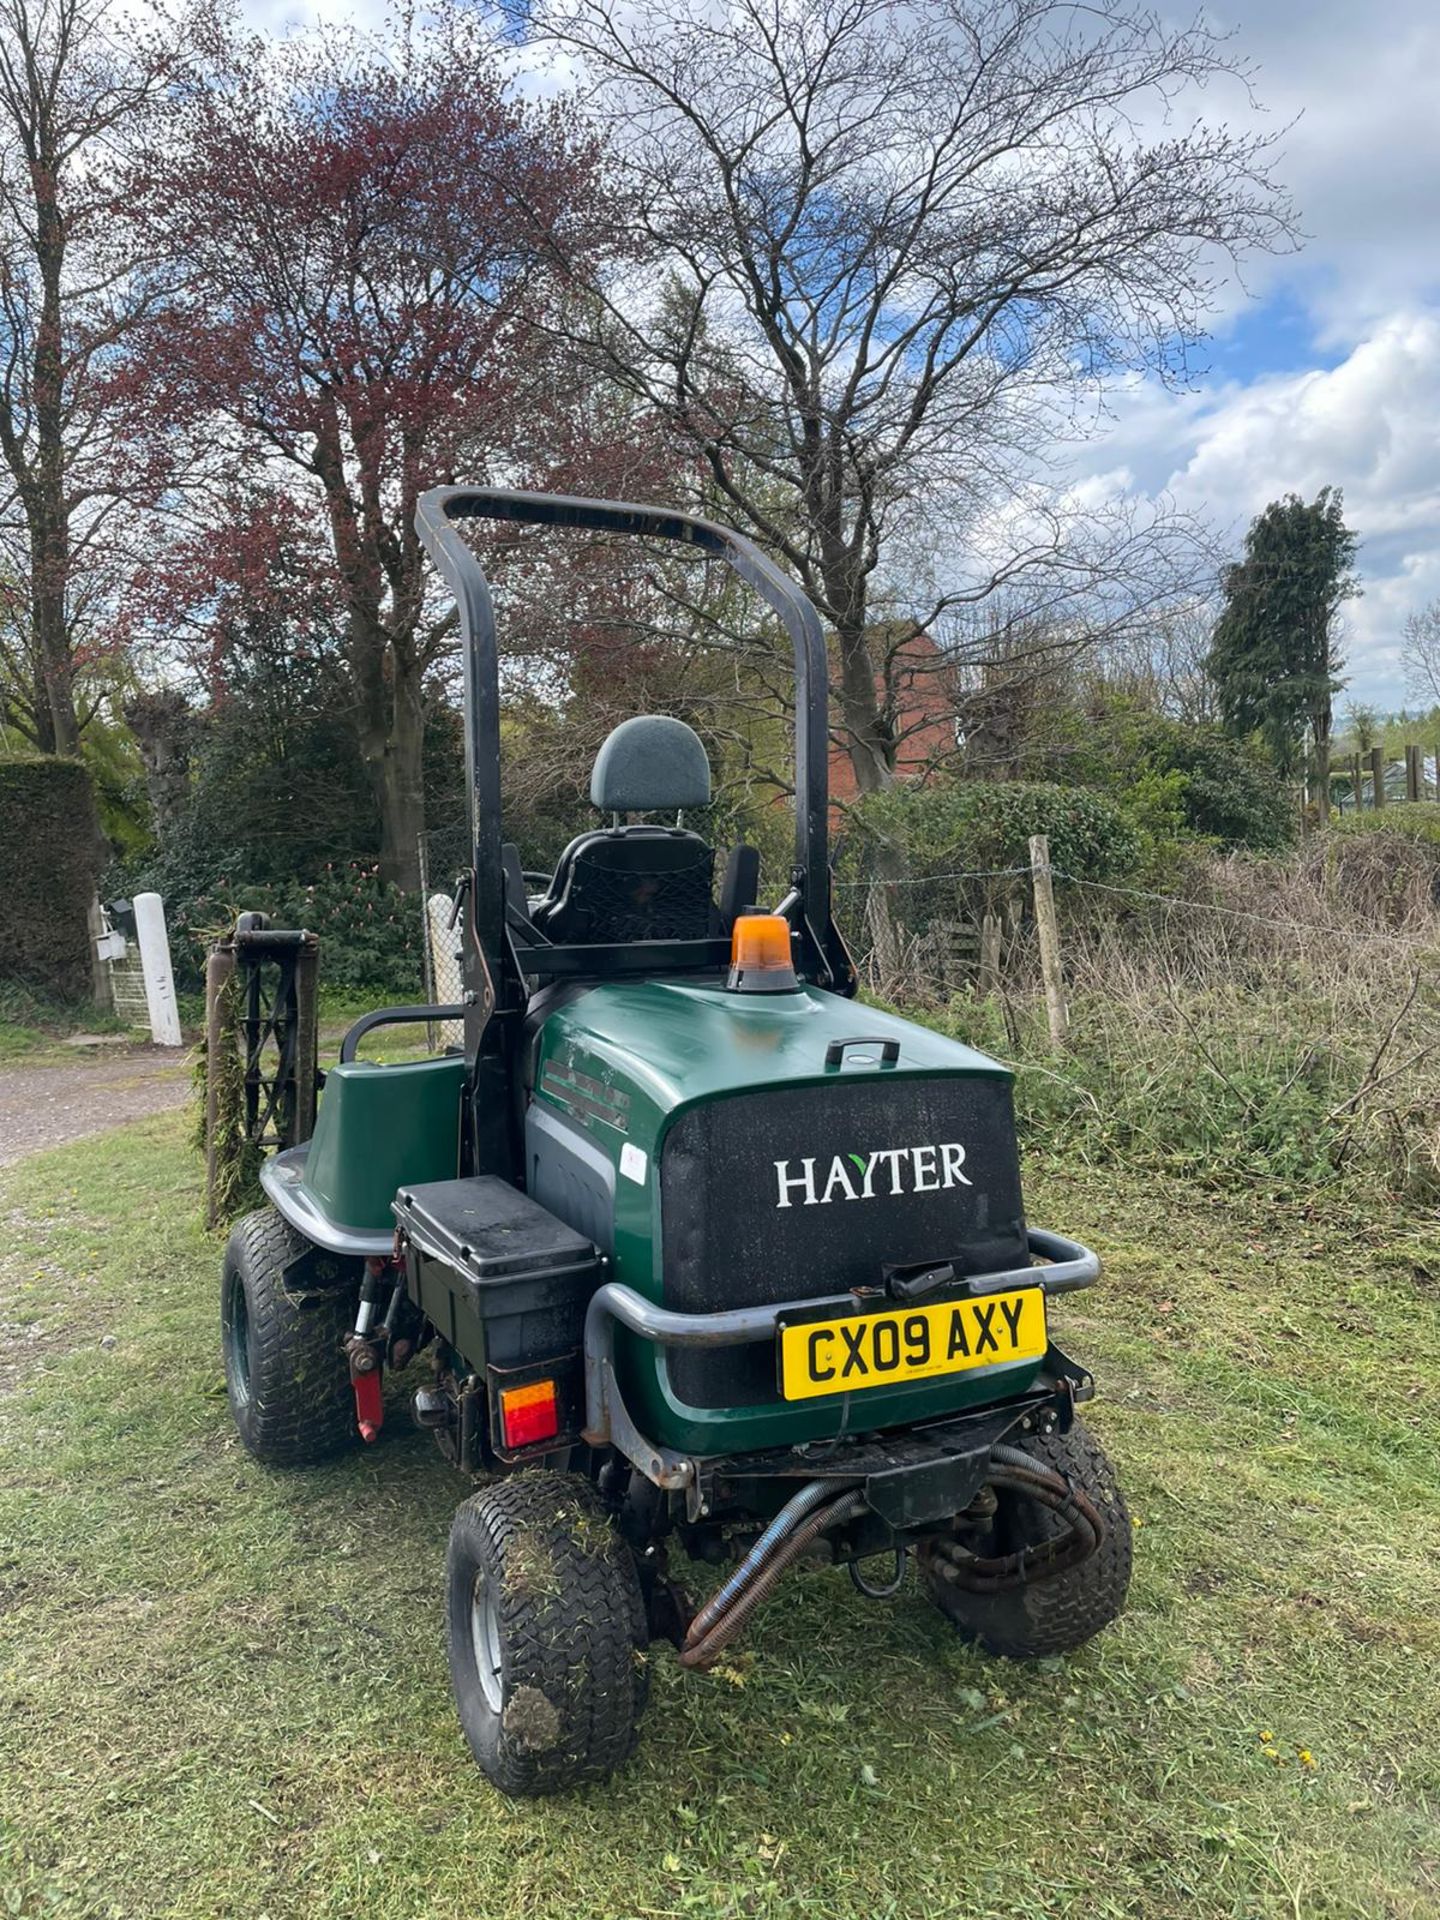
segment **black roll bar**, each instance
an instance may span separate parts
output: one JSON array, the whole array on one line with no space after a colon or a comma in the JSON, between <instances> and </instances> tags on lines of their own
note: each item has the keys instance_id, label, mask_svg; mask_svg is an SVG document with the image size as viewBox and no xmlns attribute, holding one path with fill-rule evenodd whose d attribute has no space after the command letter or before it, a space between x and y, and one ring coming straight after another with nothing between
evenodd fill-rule
<instances>
[{"instance_id":1,"label":"black roll bar","mask_svg":"<svg viewBox=\"0 0 1440 1920\"><path fill-rule=\"evenodd\" d=\"M720 557L778 614L793 644L796 678L796 865L803 875L803 910L813 929L823 926L829 907L827 851L828 769L828 665L822 626L808 598L747 538L712 522L669 510L567 496L443 486L424 493L417 506L416 523L421 540L457 597L465 642L467 703L471 704L467 741L473 762L471 790L494 850L493 898L476 904L478 919L497 936L501 927L498 662L493 604L482 566L454 522L479 518L662 538L693 546ZM815 959L825 969L824 945L817 939Z\"/></svg>"},{"instance_id":2,"label":"black roll bar","mask_svg":"<svg viewBox=\"0 0 1440 1920\"><path fill-rule=\"evenodd\" d=\"M478 519L609 532L677 541L723 559L779 616L793 644L796 680L796 825L793 887L802 971L818 983L853 993L853 972L832 922L827 848L828 782L828 662L820 619L805 594L746 537L695 516L646 506L509 490L447 486L423 493L416 509L416 532L458 601L464 659L467 782L474 853L470 915L473 940L466 941L467 1055L476 1062L475 1117L480 1128L479 1054L501 1048L490 1015L518 1010L520 988L506 943L500 788L500 713L498 659L493 602L484 570L457 523ZM476 1137L477 1171L496 1171L482 1141ZM498 1137L490 1144L505 1158Z\"/></svg>"}]
</instances>

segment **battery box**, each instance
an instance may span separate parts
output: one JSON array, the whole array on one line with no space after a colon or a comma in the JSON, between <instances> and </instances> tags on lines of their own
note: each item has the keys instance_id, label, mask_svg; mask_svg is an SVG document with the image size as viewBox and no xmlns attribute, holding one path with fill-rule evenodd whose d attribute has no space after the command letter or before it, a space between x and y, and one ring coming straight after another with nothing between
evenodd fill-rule
<instances>
[{"instance_id":1,"label":"battery box","mask_svg":"<svg viewBox=\"0 0 1440 1920\"><path fill-rule=\"evenodd\" d=\"M604 1263L594 1244L509 1183L495 1176L474 1176L402 1188L392 1206L400 1231L408 1294L442 1336L475 1371L520 1369L582 1349L585 1313L591 1296L604 1281Z\"/></svg>"}]
</instances>

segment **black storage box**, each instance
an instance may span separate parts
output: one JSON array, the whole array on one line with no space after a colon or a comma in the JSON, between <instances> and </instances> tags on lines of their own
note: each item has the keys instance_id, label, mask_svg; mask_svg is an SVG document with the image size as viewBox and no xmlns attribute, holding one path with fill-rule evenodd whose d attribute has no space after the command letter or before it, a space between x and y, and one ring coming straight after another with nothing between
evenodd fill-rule
<instances>
[{"instance_id":1,"label":"black storage box","mask_svg":"<svg viewBox=\"0 0 1440 1920\"><path fill-rule=\"evenodd\" d=\"M503 1179L483 1175L402 1188L392 1206L403 1238L408 1293L439 1332L474 1369L514 1369L577 1352L583 1347L584 1319L589 1300L604 1279L602 1259L592 1243Z\"/></svg>"}]
</instances>

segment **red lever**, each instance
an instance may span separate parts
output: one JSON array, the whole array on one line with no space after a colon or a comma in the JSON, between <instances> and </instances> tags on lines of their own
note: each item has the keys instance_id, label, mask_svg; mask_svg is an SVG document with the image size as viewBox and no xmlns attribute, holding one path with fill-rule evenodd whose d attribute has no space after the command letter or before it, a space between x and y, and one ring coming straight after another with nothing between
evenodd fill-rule
<instances>
[{"instance_id":1,"label":"red lever","mask_svg":"<svg viewBox=\"0 0 1440 1920\"><path fill-rule=\"evenodd\" d=\"M358 1429L367 1445L377 1438L384 1419L382 1369L378 1365L367 1371L356 1373L353 1377Z\"/></svg>"}]
</instances>

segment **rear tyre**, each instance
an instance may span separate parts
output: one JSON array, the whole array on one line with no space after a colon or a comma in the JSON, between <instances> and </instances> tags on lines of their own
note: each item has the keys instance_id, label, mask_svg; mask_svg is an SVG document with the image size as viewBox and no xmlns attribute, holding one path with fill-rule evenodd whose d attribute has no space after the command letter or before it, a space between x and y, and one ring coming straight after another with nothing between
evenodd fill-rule
<instances>
[{"instance_id":1,"label":"rear tyre","mask_svg":"<svg viewBox=\"0 0 1440 1920\"><path fill-rule=\"evenodd\" d=\"M447 1557L447 1614L450 1669L461 1725L475 1760L492 1784L513 1798L547 1795L602 1777L621 1765L633 1751L648 1690L646 1615L635 1563L588 1481L566 1473L535 1470L496 1482L462 1503L454 1518Z\"/></svg>"},{"instance_id":2,"label":"rear tyre","mask_svg":"<svg viewBox=\"0 0 1440 1920\"><path fill-rule=\"evenodd\" d=\"M929 1595L961 1634L997 1654L1016 1659L1034 1659L1067 1653L1085 1644L1122 1612L1133 1565L1131 1523L1111 1466L1103 1450L1077 1419L1067 1434L1029 1435L1010 1441L1089 1496L1105 1524L1100 1550L1072 1569L1008 1592L975 1595L943 1578L935 1551L922 1549L917 1558ZM993 1542L980 1550L995 1554L1015 1551L1066 1532L1065 1522L1046 1508L1010 1490L998 1489Z\"/></svg>"},{"instance_id":3,"label":"rear tyre","mask_svg":"<svg viewBox=\"0 0 1440 1920\"><path fill-rule=\"evenodd\" d=\"M357 1436L353 1396L341 1341L354 1322L357 1296L353 1284L298 1296L286 1291L283 1272L310 1244L271 1208L247 1214L234 1228L226 1248L221 1281L222 1340L228 1401L238 1433L249 1451L268 1466L298 1467L320 1462L353 1442Z\"/></svg>"}]
</instances>

